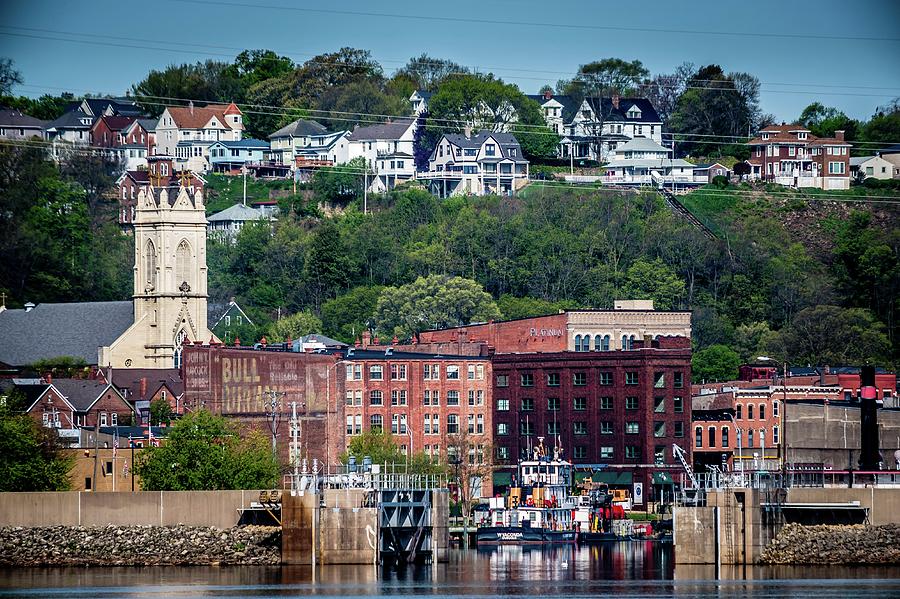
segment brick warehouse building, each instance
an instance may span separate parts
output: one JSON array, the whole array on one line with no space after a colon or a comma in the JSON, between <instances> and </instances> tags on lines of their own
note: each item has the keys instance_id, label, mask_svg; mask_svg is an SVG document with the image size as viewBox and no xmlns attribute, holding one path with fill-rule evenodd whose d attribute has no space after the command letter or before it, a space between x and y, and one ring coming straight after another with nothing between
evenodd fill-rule
<instances>
[{"instance_id":1,"label":"brick warehouse building","mask_svg":"<svg viewBox=\"0 0 900 599\"><path fill-rule=\"evenodd\" d=\"M544 438L544 445L549 449L559 444L570 461L600 471L593 477L633 491L633 483L642 483L651 502L664 484L679 480L681 468L671 449L674 442L690 453L690 340L682 337L661 337L644 347L644 342L634 342L633 349L624 351L564 352L494 355L493 415L495 458L499 465L494 484L506 484L518 458Z\"/></svg>"},{"instance_id":2,"label":"brick warehouse building","mask_svg":"<svg viewBox=\"0 0 900 599\"><path fill-rule=\"evenodd\" d=\"M488 356L466 356L396 351L390 346L363 349L353 348L334 354L343 357L345 429L347 444L355 436L370 428L378 427L394 435L395 441L403 453L424 451L427 455L444 460L449 460L448 451L453 454L452 439L455 434L466 439L466 454L458 457L471 462L482 462L491 442L491 362Z\"/></svg>"}]
</instances>

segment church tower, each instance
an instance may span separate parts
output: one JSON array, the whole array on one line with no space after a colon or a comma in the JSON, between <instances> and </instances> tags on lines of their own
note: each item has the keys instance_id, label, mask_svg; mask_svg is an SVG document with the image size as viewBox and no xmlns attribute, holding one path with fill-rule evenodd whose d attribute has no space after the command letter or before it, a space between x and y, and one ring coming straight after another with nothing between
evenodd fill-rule
<instances>
[{"instance_id":1,"label":"church tower","mask_svg":"<svg viewBox=\"0 0 900 599\"><path fill-rule=\"evenodd\" d=\"M135 257L134 274L134 323L111 346L100 348L99 365L123 368L171 368L181 366L181 350L184 343L196 340L208 341L214 335L207 329L207 311L206 220L202 194L199 190L192 193L188 187L173 187L160 188L148 187L138 193L134 224Z\"/></svg>"}]
</instances>

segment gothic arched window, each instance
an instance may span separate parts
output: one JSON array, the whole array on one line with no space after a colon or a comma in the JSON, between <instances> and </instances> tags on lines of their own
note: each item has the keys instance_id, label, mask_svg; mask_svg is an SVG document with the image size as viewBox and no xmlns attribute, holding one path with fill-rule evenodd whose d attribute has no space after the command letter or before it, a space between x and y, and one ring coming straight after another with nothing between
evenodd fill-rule
<instances>
[{"instance_id":1,"label":"gothic arched window","mask_svg":"<svg viewBox=\"0 0 900 599\"><path fill-rule=\"evenodd\" d=\"M175 272L176 274L175 287L180 288L185 281L190 287L191 283L190 279L191 255L190 246L186 240L182 240L178 246L176 252L176 267Z\"/></svg>"},{"instance_id":2,"label":"gothic arched window","mask_svg":"<svg viewBox=\"0 0 900 599\"><path fill-rule=\"evenodd\" d=\"M175 337L174 342L174 368L180 368L182 359L182 354L184 342L186 338L186 333L182 328Z\"/></svg>"},{"instance_id":3,"label":"gothic arched window","mask_svg":"<svg viewBox=\"0 0 900 599\"><path fill-rule=\"evenodd\" d=\"M145 249L145 278L149 289L156 289L156 250L152 240L148 240Z\"/></svg>"}]
</instances>

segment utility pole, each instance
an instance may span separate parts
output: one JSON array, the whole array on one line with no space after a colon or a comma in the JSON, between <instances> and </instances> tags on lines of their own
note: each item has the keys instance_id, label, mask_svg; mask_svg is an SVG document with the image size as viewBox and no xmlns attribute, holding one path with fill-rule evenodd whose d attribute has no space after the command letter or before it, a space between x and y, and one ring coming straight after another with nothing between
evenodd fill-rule
<instances>
[{"instance_id":1,"label":"utility pole","mask_svg":"<svg viewBox=\"0 0 900 599\"><path fill-rule=\"evenodd\" d=\"M299 422L297 416L297 406L296 402L291 402L292 413L290 430L291 436L291 449L290 460L292 467L292 489L295 490L299 488L299 460L300 454L299 437Z\"/></svg>"},{"instance_id":2,"label":"utility pole","mask_svg":"<svg viewBox=\"0 0 900 599\"><path fill-rule=\"evenodd\" d=\"M277 430L280 414L278 398L279 392L275 391L266 391L265 393L269 395L270 399L264 402L267 410L267 415L269 420L269 424L272 435L272 447L273 455L277 455Z\"/></svg>"},{"instance_id":3,"label":"utility pole","mask_svg":"<svg viewBox=\"0 0 900 599\"><path fill-rule=\"evenodd\" d=\"M94 460L93 469L92 488L92 492L97 492L97 487L98 462L99 460L99 416L94 428Z\"/></svg>"},{"instance_id":4,"label":"utility pole","mask_svg":"<svg viewBox=\"0 0 900 599\"><path fill-rule=\"evenodd\" d=\"M368 168L367 164L364 164L364 215L367 214L367 195L368 185L367 180Z\"/></svg>"},{"instance_id":5,"label":"utility pole","mask_svg":"<svg viewBox=\"0 0 900 599\"><path fill-rule=\"evenodd\" d=\"M243 206L246 206L247 192L246 168L246 165L242 166L243 178Z\"/></svg>"}]
</instances>

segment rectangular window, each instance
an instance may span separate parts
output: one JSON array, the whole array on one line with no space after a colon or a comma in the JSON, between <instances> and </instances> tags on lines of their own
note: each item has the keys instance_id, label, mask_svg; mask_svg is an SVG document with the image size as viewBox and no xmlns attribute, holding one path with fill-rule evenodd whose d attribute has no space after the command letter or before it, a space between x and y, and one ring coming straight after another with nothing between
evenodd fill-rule
<instances>
[{"instance_id":1,"label":"rectangular window","mask_svg":"<svg viewBox=\"0 0 900 599\"><path fill-rule=\"evenodd\" d=\"M424 390L423 395L424 395L423 400L423 405L426 406L430 406L431 404L431 391L429 390Z\"/></svg>"},{"instance_id":2,"label":"rectangular window","mask_svg":"<svg viewBox=\"0 0 900 599\"><path fill-rule=\"evenodd\" d=\"M601 386L611 386L613 383L613 377L611 372L599 372L599 382Z\"/></svg>"},{"instance_id":3,"label":"rectangular window","mask_svg":"<svg viewBox=\"0 0 900 599\"><path fill-rule=\"evenodd\" d=\"M114 412L114 413L111 414L111 425L114 426L118 426L118 414ZM58 421L58 414L57 416L57 423Z\"/></svg>"},{"instance_id":4,"label":"rectangular window","mask_svg":"<svg viewBox=\"0 0 900 599\"><path fill-rule=\"evenodd\" d=\"M573 373L573 386L584 386L587 384L587 380L586 373Z\"/></svg>"},{"instance_id":5,"label":"rectangular window","mask_svg":"<svg viewBox=\"0 0 900 599\"><path fill-rule=\"evenodd\" d=\"M684 372L673 372L673 384L674 388L683 388L684 384Z\"/></svg>"},{"instance_id":6,"label":"rectangular window","mask_svg":"<svg viewBox=\"0 0 900 599\"><path fill-rule=\"evenodd\" d=\"M656 397L654 400L654 412L659 413L665 413L665 397Z\"/></svg>"},{"instance_id":7,"label":"rectangular window","mask_svg":"<svg viewBox=\"0 0 900 599\"><path fill-rule=\"evenodd\" d=\"M505 436L509 434L509 425L506 423L497 423L497 436Z\"/></svg>"},{"instance_id":8,"label":"rectangular window","mask_svg":"<svg viewBox=\"0 0 900 599\"><path fill-rule=\"evenodd\" d=\"M573 431L575 435L587 435L587 423L583 421L577 421L573 423Z\"/></svg>"},{"instance_id":9,"label":"rectangular window","mask_svg":"<svg viewBox=\"0 0 900 599\"><path fill-rule=\"evenodd\" d=\"M587 459L587 448L584 446L576 446L574 449L574 457L577 459Z\"/></svg>"},{"instance_id":10,"label":"rectangular window","mask_svg":"<svg viewBox=\"0 0 900 599\"><path fill-rule=\"evenodd\" d=\"M726 427L722 427L721 432L721 442L723 448L728 448L730 443L729 434L729 429L726 425Z\"/></svg>"},{"instance_id":11,"label":"rectangular window","mask_svg":"<svg viewBox=\"0 0 900 599\"><path fill-rule=\"evenodd\" d=\"M508 387L509 383L509 375L496 375L496 387Z\"/></svg>"},{"instance_id":12,"label":"rectangular window","mask_svg":"<svg viewBox=\"0 0 900 599\"><path fill-rule=\"evenodd\" d=\"M626 459L640 459L641 453L639 446L629 445L625 445L625 455Z\"/></svg>"},{"instance_id":13,"label":"rectangular window","mask_svg":"<svg viewBox=\"0 0 900 599\"><path fill-rule=\"evenodd\" d=\"M407 394L406 390L391 390L391 406L407 406Z\"/></svg>"},{"instance_id":14,"label":"rectangular window","mask_svg":"<svg viewBox=\"0 0 900 599\"><path fill-rule=\"evenodd\" d=\"M665 445L656 445L654 451L654 463L657 465L661 465L665 464Z\"/></svg>"},{"instance_id":15,"label":"rectangular window","mask_svg":"<svg viewBox=\"0 0 900 599\"><path fill-rule=\"evenodd\" d=\"M470 407L474 407L475 405L475 390L474 390L469 389L467 394L468 396L468 406Z\"/></svg>"},{"instance_id":16,"label":"rectangular window","mask_svg":"<svg viewBox=\"0 0 900 599\"><path fill-rule=\"evenodd\" d=\"M497 399L497 411L509 411L509 399L507 398Z\"/></svg>"},{"instance_id":17,"label":"rectangular window","mask_svg":"<svg viewBox=\"0 0 900 599\"><path fill-rule=\"evenodd\" d=\"M459 426L458 415L454 414L449 414L447 417L447 434L459 434Z\"/></svg>"},{"instance_id":18,"label":"rectangular window","mask_svg":"<svg viewBox=\"0 0 900 599\"><path fill-rule=\"evenodd\" d=\"M614 434L613 422L609 421L600 421L600 434Z\"/></svg>"},{"instance_id":19,"label":"rectangular window","mask_svg":"<svg viewBox=\"0 0 900 599\"><path fill-rule=\"evenodd\" d=\"M560 387L560 373L547 373L547 387Z\"/></svg>"},{"instance_id":20,"label":"rectangular window","mask_svg":"<svg viewBox=\"0 0 900 599\"><path fill-rule=\"evenodd\" d=\"M369 380L383 380L383 366L379 365L372 365L369 369Z\"/></svg>"},{"instance_id":21,"label":"rectangular window","mask_svg":"<svg viewBox=\"0 0 900 599\"><path fill-rule=\"evenodd\" d=\"M476 417L476 434L484 434L484 415L479 413Z\"/></svg>"},{"instance_id":22,"label":"rectangular window","mask_svg":"<svg viewBox=\"0 0 900 599\"><path fill-rule=\"evenodd\" d=\"M476 376L476 367L474 364L470 364L468 365L467 366L467 380L475 380Z\"/></svg>"},{"instance_id":23,"label":"rectangular window","mask_svg":"<svg viewBox=\"0 0 900 599\"><path fill-rule=\"evenodd\" d=\"M587 408L587 398L583 397L576 397L573 401L573 407L575 411L585 411Z\"/></svg>"},{"instance_id":24,"label":"rectangular window","mask_svg":"<svg viewBox=\"0 0 900 599\"><path fill-rule=\"evenodd\" d=\"M346 419L346 434L348 435L352 435L353 433L353 416L347 416Z\"/></svg>"},{"instance_id":25,"label":"rectangular window","mask_svg":"<svg viewBox=\"0 0 900 599\"><path fill-rule=\"evenodd\" d=\"M611 446L601 446L600 451L600 459L612 459L614 456L614 448Z\"/></svg>"},{"instance_id":26,"label":"rectangular window","mask_svg":"<svg viewBox=\"0 0 900 599\"><path fill-rule=\"evenodd\" d=\"M639 434L639 423L635 421L629 421L625 423L625 434Z\"/></svg>"},{"instance_id":27,"label":"rectangular window","mask_svg":"<svg viewBox=\"0 0 900 599\"><path fill-rule=\"evenodd\" d=\"M625 397L625 410L637 410L639 405L637 397L633 396Z\"/></svg>"},{"instance_id":28,"label":"rectangular window","mask_svg":"<svg viewBox=\"0 0 900 599\"><path fill-rule=\"evenodd\" d=\"M107 425L107 413L105 412L101 412L100 415L100 426L102 427L106 427Z\"/></svg>"},{"instance_id":29,"label":"rectangular window","mask_svg":"<svg viewBox=\"0 0 900 599\"><path fill-rule=\"evenodd\" d=\"M520 434L526 436L530 436L534 435L534 422L528 421L521 421L520 424Z\"/></svg>"},{"instance_id":30,"label":"rectangular window","mask_svg":"<svg viewBox=\"0 0 900 599\"><path fill-rule=\"evenodd\" d=\"M467 420L468 426L467 430L469 434L474 434L475 432L475 415L473 414L468 414Z\"/></svg>"},{"instance_id":31,"label":"rectangular window","mask_svg":"<svg viewBox=\"0 0 900 599\"><path fill-rule=\"evenodd\" d=\"M625 372L625 385L638 385L638 372Z\"/></svg>"},{"instance_id":32,"label":"rectangular window","mask_svg":"<svg viewBox=\"0 0 900 599\"><path fill-rule=\"evenodd\" d=\"M547 434L554 436L559 434L560 430L559 422L557 421L547 422Z\"/></svg>"},{"instance_id":33,"label":"rectangular window","mask_svg":"<svg viewBox=\"0 0 900 599\"><path fill-rule=\"evenodd\" d=\"M447 406L459 406L459 391L454 390L447 392Z\"/></svg>"},{"instance_id":34,"label":"rectangular window","mask_svg":"<svg viewBox=\"0 0 900 599\"><path fill-rule=\"evenodd\" d=\"M501 446L497 448L497 457L501 460L505 460L509 459L509 448L507 447Z\"/></svg>"},{"instance_id":35,"label":"rectangular window","mask_svg":"<svg viewBox=\"0 0 900 599\"><path fill-rule=\"evenodd\" d=\"M659 421L654 423L654 437L659 438L666 437L666 423L663 421Z\"/></svg>"},{"instance_id":36,"label":"rectangular window","mask_svg":"<svg viewBox=\"0 0 900 599\"><path fill-rule=\"evenodd\" d=\"M534 398L522 398L521 403L521 411L534 411Z\"/></svg>"},{"instance_id":37,"label":"rectangular window","mask_svg":"<svg viewBox=\"0 0 900 599\"><path fill-rule=\"evenodd\" d=\"M446 376L447 380L459 380L459 365L448 365L446 368Z\"/></svg>"},{"instance_id":38,"label":"rectangular window","mask_svg":"<svg viewBox=\"0 0 900 599\"><path fill-rule=\"evenodd\" d=\"M533 374L529 373L523 373L520 377L520 383L521 387L533 387L534 383L534 378Z\"/></svg>"},{"instance_id":39,"label":"rectangular window","mask_svg":"<svg viewBox=\"0 0 900 599\"><path fill-rule=\"evenodd\" d=\"M370 405L375 406L379 406L383 405L383 396L382 391L378 390L371 390L370 393Z\"/></svg>"},{"instance_id":40,"label":"rectangular window","mask_svg":"<svg viewBox=\"0 0 900 599\"><path fill-rule=\"evenodd\" d=\"M600 410L613 410L613 397L600 397Z\"/></svg>"},{"instance_id":41,"label":"rectangular window","mask_svg":"<svg viewBox=\"0 0 900 599\"><path fill-rule=\"evenodd\" d=\"M560 407L560 398L548 398L548 411L559 411Z\"/></svg>"},{"instance_id":42,"label":"rectangular window","mask_svg":"<svg viewBox=\"0 0 900 599\"><path fill-rule=\"evenodd\" d=\"M383 417L377 414L370 417L370 429L373 430L379 430L379 431L383 429Z\"/></svg>"},{"instance_id":43,"label":"rectangular window","mask_svg":"<svg viewBox=\"0 0 900 599\"><path fill-rule=\"evenodd\" d=\"M407 380L407 364L391 364L391 380Z\"/></svg>"},{"instance_id":44,"label":"rectangular window","mask_svg":"<svg viewBox=\"0 0 900 599\"><path fill-rule=\"evenodd\" d=\"M440 434L440 424L439 426L440 418L440 414L432 414L432 435L436 435Z\"/></svg>"},{"instance_id":45,"label":"rectangular window","mask_svg":"<svg viewBox=\"0 0 900 599\"><path fill-rule=\"evenodd\" d=\"M353 392L352 390L350 391L346 391L345 396L345 405L348 406L353 406Z\"/></svg>"},{"instance_id":46,"label":"rectangular window","mask_svg":"<svg viewBox=\"0 0 900 599\"><path fill-rule=\"evenodd\" d=\"M845 162L829 162L829 174L845 174Z\"/></svg>"},{"instance_id":47,"label":"rectangular window","mask_svg":"<svg viewBox=\"0 0 900 599\"><path fill-rule=\"evenodd\" d=\"M676 421L674 423L674 427L673 436L677 438L684 438L684 422Z\"/></svg>"}]
</instances>

